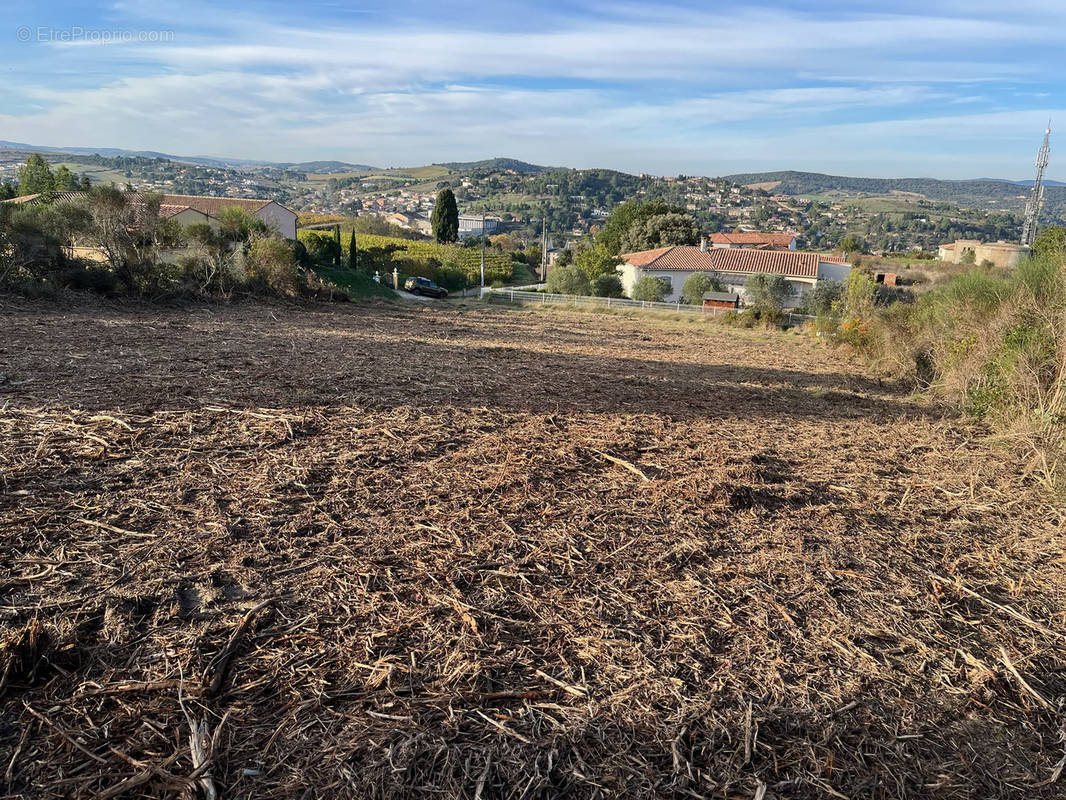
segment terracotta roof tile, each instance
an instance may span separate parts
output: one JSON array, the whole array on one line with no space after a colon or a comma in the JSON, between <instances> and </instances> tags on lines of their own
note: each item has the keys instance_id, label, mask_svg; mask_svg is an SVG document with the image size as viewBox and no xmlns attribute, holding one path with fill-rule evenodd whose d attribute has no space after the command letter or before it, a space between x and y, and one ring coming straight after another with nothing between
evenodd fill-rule
<instances>
[{"instance_id":1,"label":"terracotta roof tile","mask_svg":"<svg viewBox=\"0 0 1066 800\"><path fill-rule=\"evenodd\" d=\"M789 247L791 243L797 236L792 233L736 232L738 233L718 233L710 234L709 238L710 242L715 244L764 246L777 247Z\"/></svg>"},{"instance_id":2,"label":"terracotta roof tile","mask_svg":"<svg viewBox=\"0 0 1066 800\"><path fill-rule=\"evenodd\" d=\"M720 248L703 251L697 247L687 246L675 246L622 255L625 262L649 271L708 271L745 274L774 273L788 277L817 278L819 263L846 264L845 258L801 251L777 251L746 249Z\"/></svg>"}]
</instances>

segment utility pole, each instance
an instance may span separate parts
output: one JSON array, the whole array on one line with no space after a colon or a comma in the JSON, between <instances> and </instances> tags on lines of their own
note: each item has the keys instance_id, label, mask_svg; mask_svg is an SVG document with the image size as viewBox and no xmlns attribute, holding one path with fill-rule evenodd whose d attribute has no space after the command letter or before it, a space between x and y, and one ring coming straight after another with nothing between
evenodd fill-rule
<instances>
[{"instance_id":1,"label":"utility pole","mask_svg":"<svg viewBox=\"0 0 1066 800\"><path fill-rule=\"evenodd\" d=\"M541 261L540 276L541 283L542 282L546 281L547 267L546 236L546 229L547 215L546 210L542 219Z\"/></svg>"},{"instance_id":2,"label":"utility pole","mask_svg":"<svg viewBox=\"0 0 1066 800\"><path fill-rule=\"evenodd\" d=\"M1044 173L1049 161L1050 119L1045 133L1042 145L1038 153L1035 164L1037 169L1035 178L1031 193L1026 205L1021 244L1025 246L1032 247L1036 237L1040 213L1044 199L1044 187L1043 183Z\"/></svg>"},{"instance_id":3,"label":"utility pole","mask_svg":"<svg viewBox=\"0 0 1066 800\"><path fill-rule=\"evenodd\" d=\"M481 273L481 288L479 297L483 297L485 290L485 251L486 229L486 218L483 213L481 221L482 221L481 236L481 261L480 265Z\"/></svg>"}]
</instances>

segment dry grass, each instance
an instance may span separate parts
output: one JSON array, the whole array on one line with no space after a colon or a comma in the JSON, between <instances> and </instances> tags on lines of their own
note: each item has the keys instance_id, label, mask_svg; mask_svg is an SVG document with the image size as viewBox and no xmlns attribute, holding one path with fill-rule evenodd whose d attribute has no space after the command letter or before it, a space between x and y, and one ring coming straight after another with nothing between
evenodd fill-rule
<instances>
[{"instance_id":1,"label":"dry grass","mask_svg":"<svg viewBox=\"0 0 1066 800\"><path fill-rule=\"evenodd\" d=\"M851 361L806 339L600 316L370 307L302 311L276 306L158 311L46 307L0 300L0 534L7 557L0 569L0 760L7 796L416 797L1062 797L1065 591L1062 517L963 426L864 376Z\"/></svg>"}]
</instances>

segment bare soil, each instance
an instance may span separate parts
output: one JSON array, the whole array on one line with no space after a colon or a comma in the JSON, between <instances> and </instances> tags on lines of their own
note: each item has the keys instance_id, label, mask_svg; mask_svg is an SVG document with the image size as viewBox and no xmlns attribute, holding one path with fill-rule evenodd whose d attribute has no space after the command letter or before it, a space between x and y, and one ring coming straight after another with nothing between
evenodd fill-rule
<instances>
[{"instance_id":1,"label":"bare soil","mask_svg":"<svg viewBox=\"0 0 1066 800\"><path fill-rule=\"evenodd\" d=\"M273 305L171 309L49 306L0 298L0 787L4 797L393 797L1062 798L1066 680L1066 543L1061 512L966 423L865 374L858 361L809 337L624 317L397 305L297 308Z\"/></svg>"}]
</instances>

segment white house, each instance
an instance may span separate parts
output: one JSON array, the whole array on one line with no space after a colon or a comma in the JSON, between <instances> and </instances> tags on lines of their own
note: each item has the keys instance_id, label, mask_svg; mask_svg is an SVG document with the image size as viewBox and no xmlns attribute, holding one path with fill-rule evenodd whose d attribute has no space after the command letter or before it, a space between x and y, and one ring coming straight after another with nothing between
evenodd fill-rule
<instances>
[{"instance_id":1,"label":"white house","mask_svg":"<svg viewBox=\"0 0 1066 800\"><path fill-rule=\"evenodd\" d=\"M851 272L845 258L810 252L766 250L738 248L705 248L690 246L670 246L622 255L623 263L619 269L625 293L631 296L634 285L640 278L649 275L665 280L670 289L665 299L671 302L679 300L684 281L695 272L705 272L713 274L721 280L727 292L737 293L745 299L747 278L761 273L782 275L793 289L793 297L789 307L799 306L804 294L820 280L843 280Z\"/></svg>"},{"instance_id":2,"label":"white house","mask_svg":"<svg viewBox=\"0 0 1066 800\"><path fill-rule=\"evenodd\" d=\"M458 237L463 238L473 236L491 235L495 233L497 229L499 221L497 218L471 214L460 214L458 218Z\"/></svg>"},{"instance_id":3,"label":"white house","mask_svg":"<svg viewBox=\"0 0 1066 800\"><path fill-rule=\"evenodd\" d=\"M164 205L189 208L213 218L217 217L219 211L223 208L234 206L241 208L251 215L260 219L282 236L289 239L296 239L297 213L272 200L165 194L162 201Z\"/></svg>"}]
</instances>

